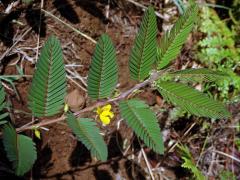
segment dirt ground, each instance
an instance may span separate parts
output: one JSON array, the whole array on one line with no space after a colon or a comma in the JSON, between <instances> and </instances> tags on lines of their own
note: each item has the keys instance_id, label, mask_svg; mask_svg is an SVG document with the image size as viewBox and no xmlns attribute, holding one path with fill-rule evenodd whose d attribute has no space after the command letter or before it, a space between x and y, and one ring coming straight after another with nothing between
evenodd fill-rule
<instances>
[{"instance_id":1,"label":"dirt ground","mask_svg":"<svg viewBox=\"0 0 240 180\"><path fill-rule=\"evenodd\" d=\"M64 122L47 126L48 130L41 130L42 136L41 140L34 138L38 148L38 158L32 171L24 177L26 178L50 180L57 179L105 179L149 179L149 175L145 161L141 154L139 143L132 132L124 122L119 123L120 118L116 107L114 107L116 116L110 126L104 127L99 123L100 130L105 134L104 138L108 145L109 155L108 161L102 162L92 159L88 150L77 140ZM198 157L200 167L209 173L210 179L215 179L221 168L225 167L229 168L234 167L235 171L239 173L240 165L230 159L220 155L216 155L223 163L212 163L212 155L210 151L201 154L202 148L207 137L210 137L208 146L230 153L236 148L227 148L233 145L233 141L236 134L230 126L238 120L240 115L239 111L240 105L236 104L229 107L234 117L229 121L214 121L210 130L204 131L202 127L204 119L191 117L190 119L181 118L176 121L170 121L168 111L159 112L159 109L172 109L173 107L162 103L161 95L147 87L137 97L143 99L156 110L161 128L164 133L167 152L162 156L155 154L147 148L144 148L151 166L156 169L156 179L160 179L159 172L166 179L187 179L191 174L181 167L182 162L179 153L176 149L169 151L172 143L179 141L184 144L188 144L194 157ZM131 48L143 13L142 9L124 1L112 1L109 8L107 0L92 1L84 0L44 0L44 9L50 12L65 22L96 40L103 33L107 33L112 39L117 51L117 57L119 68L119 81L118 90L123 91L128 89L137 83L129 79L128 61ZM13 44L17 38L22 37L20 42L12 49L11 53L2 59L1 74L17 74L15 63L23 68L25 75L32 75L36 58L39 25L39 12L40 2L36 1L30 8L25 5L14 7L11 19L0 20L1 34L5 34L7 38L1 37L0 46L0 58ZM49 35L56 35L61 42L66 64L82 65L74 68L81 78L86 79L95 44L52 17L42 14L41 20L40 45L42 45ZM26 77L15 81L20 98L11 90L7 89L9 99L12 103L14 111L12 112L17 128L31 121L29 114L21 112L30 112L27 108L27 93L32 78ZM78 111L92 102L86 98L86 92L79 86L85 86L79 79L75 79L76 83L68 79L68 92L70 93L76 90L82 102L74 106ZM183 56L178 59L176 67L182 66L180 59L191 60L191 51L187 47L191 46L191 42L184 49ZM81 115L85 117L96 117L94 112ZM160 8L160 2L154 0L153 4ZM2 164L9 167L7 160L3 160ZM16 18L16 23L5 23ZM240 153L235 150L235 156L240 158ZM158 19L159 30L163 21ZM143 4L148 5L150 1L142 1ZM21 36L30 29L26 36ZM6 172L0 169L1 174ZM26 132L29 136L32 132ZM105 14L109 13L108 19ZM68 69L73 72L72 68Z\"/></svg>"}]
</instances>

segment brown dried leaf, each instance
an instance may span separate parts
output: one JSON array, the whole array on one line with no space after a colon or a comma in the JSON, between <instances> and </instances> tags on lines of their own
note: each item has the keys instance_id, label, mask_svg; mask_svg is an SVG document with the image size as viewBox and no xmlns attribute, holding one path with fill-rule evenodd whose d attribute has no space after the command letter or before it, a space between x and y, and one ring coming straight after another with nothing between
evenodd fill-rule
<instances>
[{"instance_id":1,"label":"brown dried leaf","mask_svg":"<svg viewBox=\"0 0 240 180\"><path fill-rule=\"evenodd\" d=\"M66 97L66 102L71 110L74 112L79 110L83 108L86 102L85 98L83 94L84 93L82 93L77 89L75 89L69 93Z\"/></svg>"}]
</instances>

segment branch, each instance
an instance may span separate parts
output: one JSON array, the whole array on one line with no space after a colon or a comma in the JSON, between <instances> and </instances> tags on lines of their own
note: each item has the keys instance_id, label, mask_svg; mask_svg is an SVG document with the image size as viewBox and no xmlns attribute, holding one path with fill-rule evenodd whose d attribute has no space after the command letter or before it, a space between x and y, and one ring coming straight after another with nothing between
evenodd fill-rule
<instances>
[{"instance_id":1,"label":"branch","mask_svg":"<svg viewBox=\"0 0 240 180\"><path fill-rule=\"evenodd\" d=\"M46 14L46 15L51 17L58 21L59 22L63 24L74 31L75 32L87 39L94 43L95 44L97 43L94 39L87 35L83 33L79 30L70 25L71 24L66 23L62 20L54 15L50 12L43 9L40 10Z\"/></svg>"},{"instance_id":2,"label":"branch","mask_svg":"<svg viewBox=\"0 0 240 180\"><path fill-rule=\"evenodd\" d=\"M136 6L140 7L141 8L145 11L147 8L147 7L135 1L131 0L126 0L129 2L135 5ZM166 20L167 19L163 16L165 15L160 14L159 12L155 11L156 16L157 16L162 19Z\"/></svg>"},{"instance_id":3,"label":"branch","mask_svg":"<svg viewBox=\"0 0 240 180\"><path fill-rule=\"evenodd\" d=\"M106 104L119 101L127 97L133 92L142 88L158 79L160 74L162 74L162 71L156 72L156 71L151 74L150 78L138 84L137 84L132 88L124 92L117 97L105 101L101 101L97 102L91 106L85 108L79 111L74 113L75 116L78 116L83 113L87 112L92 111L98 107L100 106L104 106ZM62 115L61 117L54 119L49 119L41 120L41 122L36 124L31 125L31 124L26 126L26 125L16 129L17 132L21 132L32 129L41 127L55 123L60 122L65 120L65 115Z\"/></svg>"}]
</instances>

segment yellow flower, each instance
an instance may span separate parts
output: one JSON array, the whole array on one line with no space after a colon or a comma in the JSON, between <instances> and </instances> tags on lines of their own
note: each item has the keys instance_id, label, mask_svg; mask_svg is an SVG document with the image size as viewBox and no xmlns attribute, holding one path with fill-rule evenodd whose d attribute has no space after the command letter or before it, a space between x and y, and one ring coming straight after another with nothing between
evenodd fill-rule
<instances>
[{"instance_id":1,"label":"yellow flower","mask_svg":"<svg viewBox=\"0 0 240 180\"><path fill-rule=\"evenodd\" d=\"M69 108L68 104L65 104L64 107L64 112L67 113L69 109Z\"/></svg>"},{"instance_id":2,"label":"yellow flower","mask_svg":"<svg viewBox=\"0 0 240 180\"><path fill-rule=\"evenodd\" d=\"M34 132L35 136L39 139L41 139L41 133L37 128L33 130L35 131Z\"/></svg>"},{"instance_id":3,"label":"yellow flower","mask_svg":"<svg viewBox=\"0 0 240 180\"><path fill-rule=\"evenodd\" d=\"M108 104L102 107L98 107L97 110L97 114L99 115L100 119L104 125L108 125L110 122L110 118L111 120L114 116L113 112L111 110L111 106L112 105Z\"/></svg>"}]
</instances>

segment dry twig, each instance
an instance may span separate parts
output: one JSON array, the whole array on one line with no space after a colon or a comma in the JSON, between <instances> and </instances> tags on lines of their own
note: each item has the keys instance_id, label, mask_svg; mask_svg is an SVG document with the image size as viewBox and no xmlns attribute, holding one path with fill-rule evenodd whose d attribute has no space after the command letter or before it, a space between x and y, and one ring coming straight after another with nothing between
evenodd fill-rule
<instances>
[{"instance_id":1,"label":"dry twig","mask_svg":"<svg viewBox=\"0 0 240 180\"><path fill-rule=\"evenodd\" d=\"M47 15L53 18L59 22L60 22L72 30L85 38L89 40L95 44L97 43L94 39L84 33L79 30L75 28L69 24L65 22L59 18L54 15L50 12L43 9L40 10L45 13Z\"/></svg>"},{"instance_id":2,"label":"dry twig","mask_svg":"<svg viewBox=\"0 0 240 180\"><path fill-rule=\"evenodd\" d=\"M136 6L140 7L141 8L145 11L147 8L147 7L135 1L131 0L125 0L135 5ZM158 12L155 11L156 16L162 19L166 20L166 19L163 15Z\"/></svg>"}]
</instances>

